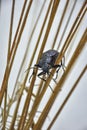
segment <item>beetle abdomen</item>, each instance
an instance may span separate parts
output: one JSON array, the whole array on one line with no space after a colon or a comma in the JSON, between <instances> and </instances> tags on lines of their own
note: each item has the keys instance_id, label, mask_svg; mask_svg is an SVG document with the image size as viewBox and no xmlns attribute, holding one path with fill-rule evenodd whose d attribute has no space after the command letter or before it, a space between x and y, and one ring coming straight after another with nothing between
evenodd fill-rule
<instances>
[{"instance_id":1,"label":"beetle abdomen","mask_svg":"<svg viewBox=\"0 0 87 130\"><path fill-rule=\"evenodd\" d=\"M38 62L39 67L43 68L44 65L47 64L51 66L53 66L54 65L59 53L55 50L49 50L43 53L41 59L40 57L39 64Z\"/></svg>"},{"instance_id":2,"label":"beetle abdomen","mask_svg":"<svg viewBox=\"0 0 87 130\"><path fill-rule=\"evenodd\" d=\"M50 56L51 57L57 55L57 57L59 53L55 50L51 50L53 49L47 51L42 54L42 57L46 56Z\"/></svg>"}]
</instances>

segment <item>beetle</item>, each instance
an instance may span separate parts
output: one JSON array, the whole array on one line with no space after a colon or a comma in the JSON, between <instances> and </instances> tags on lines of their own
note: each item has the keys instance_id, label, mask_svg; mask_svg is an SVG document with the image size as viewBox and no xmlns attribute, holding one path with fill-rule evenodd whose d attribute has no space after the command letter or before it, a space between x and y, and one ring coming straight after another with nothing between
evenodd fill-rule
<instances>
[{"instance_id":1,"label":"beetle","mask_svg":"<svg viewBox=\"0 0 87 130\"><path fill-rule=\"evenodd\" d=\"M57 57L58 59L59 52L55 50L51 49L43 53L37 64L35 64L33 68L41 69L42 70L37 76L41 79L45 81L47 81L45 79L40 77L40 76L48 74L46 75L50 76L50 73L52 76L52 72L51 74L50 69L56 68L57 69L56 72L56 78L52 80L54 80L56 82L55 80L57 79L58 75L58 73L61 67L62 67L63 70L65 70L65 64L64 66L65 60L65 59L64 55L60 63L61 64L55 64ZM34 70L31 76L30 75L29 82L30 80L33 74L34 75L35 74Z\"/></svg>"}]
</instances>

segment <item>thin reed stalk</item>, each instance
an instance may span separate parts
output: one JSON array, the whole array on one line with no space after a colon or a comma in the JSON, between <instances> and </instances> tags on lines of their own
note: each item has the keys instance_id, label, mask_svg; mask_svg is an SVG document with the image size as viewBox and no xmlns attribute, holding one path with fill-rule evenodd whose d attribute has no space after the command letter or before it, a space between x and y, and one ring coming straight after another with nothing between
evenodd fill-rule
<instances>
[{"instance_id":1,"label":"thin reed stalk","mask_svg":"<svg viewBox=\"0 0 87 130\"><path fill-rule=\"evenodd\" d=\"M24 124L23 126L28 110L29 105L30 101L29 103L30 100L33 88L35 79L36 79L36 74L35 74L32 79L29 90L30 90L27 95L27 96L24 107L22 115L23 119L22 117L19 123L18 130L23 130ZM45 45L48 35L49 34L52 23L57 9L59 1L54 1L53 7L52 10L50 17L50 20L49 20L47 29L44 37L40 51L38 58L39 59L42 53L45 46ZM31 125L31 124L30 123L30 125Z\"/></svg>"},{"instance_id":2,"label":"thin reed stalk","mask_svg":"<svg viewBox=\"0 0 87 130\"><path fill-rule=\"evenodd\" d=\"M24 20L21 27L21 26L20 33L19 33L19 36L17 41L17 45L16 44L15 51L14 52L16 51L17 48L20 41L20 40L24 27L26 23L27 17L29 13L29 11L32 4L32 0L29 3L24 17ZM21 96L20 97L16 106L15 113L10 128L12 130L14 126L15 123L16 117L17 116L18 107L19 107L20 101L21 100ZM11 66L12 66L13 60L12 59ZM13 59L14 59L14 57L15 55L13 55ZM22 95L22 93L20 95ZM15 54L15 53L14 54Z\"/></svg>"},{"instance_id":3,"label":"thin reed stalk","mask_svg":"<svg viewBox=\"0 0 87 130\"><path fill-rule=\"evenodd\" d=\"M5 130L28 130L30 129L35 130L39 130L43 129L43 126L53 105L54 105L55 100L59 95L62 88L67 82L68 77L73 68L76 64L76 60L77 61L84 51L87 40L87 29L84 23L84 31L80 32L81 30L81 26L84 21L86 14L86 0L85 0L79 4L77 0L74 1L71 7L70 11L68 8L71 1L67 0L63 9L59 9L62 7L62 1L58 0L53 0L47 1L45 0L38 2L32 0L21 2L19 3L23 5L20 15L16 31L12 42L12 38L14 31L13 26L15 27L15 21L13 25L15 7L18 7L17 3L13 0L12 2L11 16L9 30L9 36L7 40L8 44L7 57L5 72L2 81L0 93L0 129ZM61 74L61 69L58 75L60 76L55 80L54 78L58 68L53 68L49 69L49 75L46 74L40 75L43 80L39 79L38 81L38 73L43 71L44 72L43 68L39 68L35 66L32 66L33 62L36 61L35 64L38 64L39 60L40 60L44 50L49 48L54 50L55 46L57 51L60 50L60 51L55 63L60 65L63 57L64 57L68 50L73 51L73 48L71 50L71 46L74 47L75 46L75 50L68 62L67 66L67 55L66 58L66 66L65 70L63 74ZM51 121L45 129L50 130L54 124L54 123L64 108L65 104L67 103L74 91L87 69L87 64L84 68L76 79L71 89L59 107L59 108ZM21 58L22 62L21 63L18 71L16 70L13 78L12 79L14 66L17 67L18 63L15 58L19 59L20 54L17 53L18 47L23 47L21 43L23 33L27 33L30 32L29 37L27 40L27 45L24 54ZM4 19L3 15L6 11L4 5L6 3L0 0L0 18L2 18L0 22L2 23ZM76 17L73 21L75 21L70 26L70 21L73 16L75 12L76 7L81 7ZM39 11L36 19L32 22L31 19L35 15L34 8L38 11L38 4L40 11ZM29 27L29 22L31 22L34 24L31 31L27 30L26 32L26 27ZM32 77L29 83L28 78L30 74L30 69L32 69ZM53 30L52 29L53 25L56 32L54 36L50 35ZM82 37L78 41L79 38L75 39L78 34L79 31ZM59 22L56 21L56 17L60 15L61 12L61 17ZM50 36L52 36L53 43L51 45L49 41ZM70 28L66 37L67 30L69 24ZM67 19L65 24L63 26L63 22L65 18ZM52 88L52 92L48 91L48 87ZM59 37L60 38L59 43L55 43ZM46 93L47 99L43 105L45 97ZM8 92L10 86L13 91ZM73 39L77 43L73 45ZM29 61L27 61L29 54L30 57ZM28 68L26 71L26 63L28 63L27 68ZM34 39L34 48L32 49L33 43ZM40 28L38 29L39 24L41 24ZM6 6L7 9L11 6ZM45 12L44 19L42 18ZM30 21L27 22L28 17ZM1 43L3 43L2 40L1 38ZM42 107L41 110L38 108ZM68 18L66 17L68 13ZM61 35L61 30L63 31ZM65 35L66 36L65 40L64 39ZM38 39L35 41L36 37ZM33 52L31 56L31 51ZM16 82L14 84L11 82ZM44 10L46 7L46 11ZM21 109L22 104L22 111ZM18 16L18 14L15 15ZM24 39L27 39L23 37ZM55 27L54 25L55 22Z\"/></svg>"},{"instance_id":4,"label":"thin reed stalk","mask_svg":"<svg viewBox=\"0 0 87 130\"><path fill-rule=\"evenodd\" d=\"M68 75L72 67L79 55L83 48L86 43L87 37L87 31L85 31L76 49L70 61L64 74L61 78L54 90L54 94L52 94L50 98L42 112L42 113L34 127L34 130L41 129L46 118L48 114L48 113L50 110L55 100L58 95L60 88L63 86L64 82Z\"/></svg>"},{"instance_id":5,"label":"thin reed stalk","mask_svg":"<svg viewBox=\"0 0 87 130\"><path fill-rule=\"evenodd\" d=\"M26 49L22 62L18 73L14 87L13 93L12 94L11 98L13 101L16 93L16 89L19 89L15 87L19 87L16 85L18 84L18 80L22 70L25 63L28 51L31 40L33 36L33 34L36 28L38 21L43 10L44 4L45 6L45 0L44 2L41 9L37 19L34 26L29 39L28 44L26 48ZM11 104L10 104L7 111L7 113L8 115L11 107ZM21 86L21 83L20 84ZM25 86L25 85L24 84L24 86Z\"/></svg>"},{"instance_id":6,"label":"thin reed stalk","mask_svg":"<svg viewBox=\"0 0 87 130\"><path fill-rule=\"evenodd\" d=\"M69 0L67 0L65 5L63 13L61 19L57 28L57 31L52 45L52 47L53 49L56 43L57 38L61 27L63 20L64 17L69 3ZM57 49L58 51L58 48Z\"/></svg>"},{"instance_id":7,"label":"thin reed stalk","mask_svg":"<svg viewBox=\"0 0 87 130\"><path fill-rule=\"evenodd\" d=\"M58 45L57 47L57 51L60 46L63 38L68 25L71 18L73 12L75 8L77 0L76 0L73 5L70 13L65 26L62 34ZM69 34L70 34L70 33L69 32Z\"/></svg>"},{"instance_id":8,"label":"thin reed stalk","mask_svg":"<svg viewBox=\"0 0 87 130\"><path fill-rule=\"evenodd\" d=\"M0 105L1 105L4 93L4 92L6 88L7 82L9 78L10 73L11 71L12 65L13 61L10 66L10 63L9 64L9 71L7 66L6 68L3 80L0 93ZM14 47L15 49L14 44L16 40L17 35L19 30L20 24L22 20L22 17L24 12L25 6L27 1L25 1L22 11L22 12L19 22L18 26L14 40L13 44L12 45L12 49L10 50L13 50ZM9 57L10 61L9 62L11 62L12 57L11 59L12 53L14 51L11 51L11 54L10 52ZM14 54L15 56L15 51ZM14 59L14 58L13 57L13 59Z\"/></svg>"},{"instance_id":9,"label":"thin reed stalk","mask_svg":"<svg viewBox=\"0 0 87 130\"><path fill-rule=\"evenodd\" d=\"M76 88L79 82L85 73L87 69L87 66L85 66L81 73L75 82L70 91L64 100L59 109L55 115L53 119L49 125L47 129L48 130L50 130L51 129L53 125L56 120L57 118L58 120L58 117L64 108L65 105L68 101L71 95L72 95Z\"/></svg>"},{"instance_id":10,"label":"thin reed stalk","mask_svg":"<svg viewBox=\"0 0 87 130\"><path fill-rule=\"evenodd\" d=\"M12 10L10 23L10 27L9 36L8 45L8 49L7 62L7 74L9 69L10 53L11 44L12 34L13 24L14 12L15 4L15 0L13 0L12 6ZM6 113L7 100L7 91L8 83L8 79L7 81L7 85L4 95L4 117L3 122L4 120L3 124L3 128L1 129L5 130L6 125L7 113L6 115L7 111Z\"/></svg>"},{"instance_id":11,"label":"thin reed stalk","mask_svg":"<svg viewBox=\"0 0 87 130\"><path fill-rule=\"evenodd\" d=\"M40 98L39 98L41 100L46 90L46 89L44 89L44 93L43 94L41 93ZM38 105L40 101L38 101ZM29 123L28 123L28 127L29 127ZM45 85L48 86L48 84ZM37 104L37 103L36 104ZM37 105L36 106L37 106ZM35 108L35 107L34 107ZM31 118L30 119L31 119Z\"/></svg>"},{"instance_id":12,"label":"thin reed stalk","mask_svg":"<svg viewBox=\"0 0 87 130\"><path fill-rule=\"evenodd\" d=\"M78 15L75 21L71 28L71 29L67 38L64 45L63 46L62 51L61 49L62 52L67 50L65 49L67 48L69 44L72 39L72 38L75 34L75 33L77 30L86 12L86 1L85 1L81 9L78 14ZM80 17L78 17L78 16L82 16Z\"/></svg>"}]
</instances>

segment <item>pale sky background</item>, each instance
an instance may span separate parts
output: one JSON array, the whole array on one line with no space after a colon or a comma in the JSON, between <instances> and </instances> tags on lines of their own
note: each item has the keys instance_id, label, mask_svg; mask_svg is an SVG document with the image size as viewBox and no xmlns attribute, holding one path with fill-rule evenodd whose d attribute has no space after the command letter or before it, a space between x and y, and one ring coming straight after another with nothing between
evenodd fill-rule
<instances>
[{"instance_id":1,"label":"pale sky background","mask_svg":"<svg viewBox=\"0 0 87 130\"><path fill-rule=\"evenodd\" d=\"M87 70L84 75L77 86L77 87L73 94L68 101L60 115L53 126L51 130L87 130L87 100ZM27 22L21 39L21 43L18 48L17 53L17 57L16 55L14 65L12 69L11 74L9 81L9 86L8 91L11 96L11 91L13 90L14 84L16 80L17 73L19 69L27 44L29 37L35 22L44 0L34 0L32 6L32 7L28 16ZM57 111L59 107L75 82L79 75L83 69L87 64L87 44L86 44L81 53L78 59L75 63L67 78L66 82L64 83L63 87L54 104L49 114L49 118L47 118L44 125L42 130L45 130ZM1 85L5 69L6 63L6 59L8 43L9 27L11 8L12 3L11 0L1 0L0 13L0 85ZM66 54L65 55L66 60L65 63L66 67L79 41L84 31L87 26L87 14L86 14L83 19L81 24L77 32L77 34L72 41L70 46ZM55 33L57 29L57 26L61 17L65 4L65 0L59 0L61 1L54 20L51 31L48 38L46 46L44 51L50 49L52 43L54 38ZM46 11L48 7L49 1L50 0L47 0L45 6L38 24L31 42L28 56L24 70L28 69L27 68L27 66L37 39ZM69 32L70 28L74 21L84 1L85 0L77 0L77 2L68 26L61 44L63 44ZM21 11L23 4L23 0L16 0L15 7L15 13L14 18L13 29L12 42L14 37L14 36L18 22ZM76 0L70 0L68 7L68 9L65 17L56 43L55 48L56 49L67 20L71 9L75 1ZM51 91L48 89L38 110L42 110L46 102L45 102L50 95ZM43 39L44 33L40 41L40 46ZM21 75L23 76L24 75L24 71L23 71ZM33 64L34 65L35 63L35 59ZM23 101L25 98L24 96ZM36 119L34 120L37 120L37 116ZM23 106L22 103L21 106ZM45 34L45 29L44 32Z\"/></svg>"}]
</instances>

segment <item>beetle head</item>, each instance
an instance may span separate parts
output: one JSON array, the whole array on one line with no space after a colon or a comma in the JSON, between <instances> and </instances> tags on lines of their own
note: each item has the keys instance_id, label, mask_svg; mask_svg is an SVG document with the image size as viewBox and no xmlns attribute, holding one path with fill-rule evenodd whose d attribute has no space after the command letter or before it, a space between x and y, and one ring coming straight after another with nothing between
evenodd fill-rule
<instances>
[{"instance_id":1,"label":"beetle head","mask_svg":"<svg viewBox=\"0 0 87 130\"><path fill-rule=\"evenodd\" d=\"M47 73L49 72L49 70L51 67L49 64L45 63L42 65L42 70Z\"/></svg>"}]
</instances>

